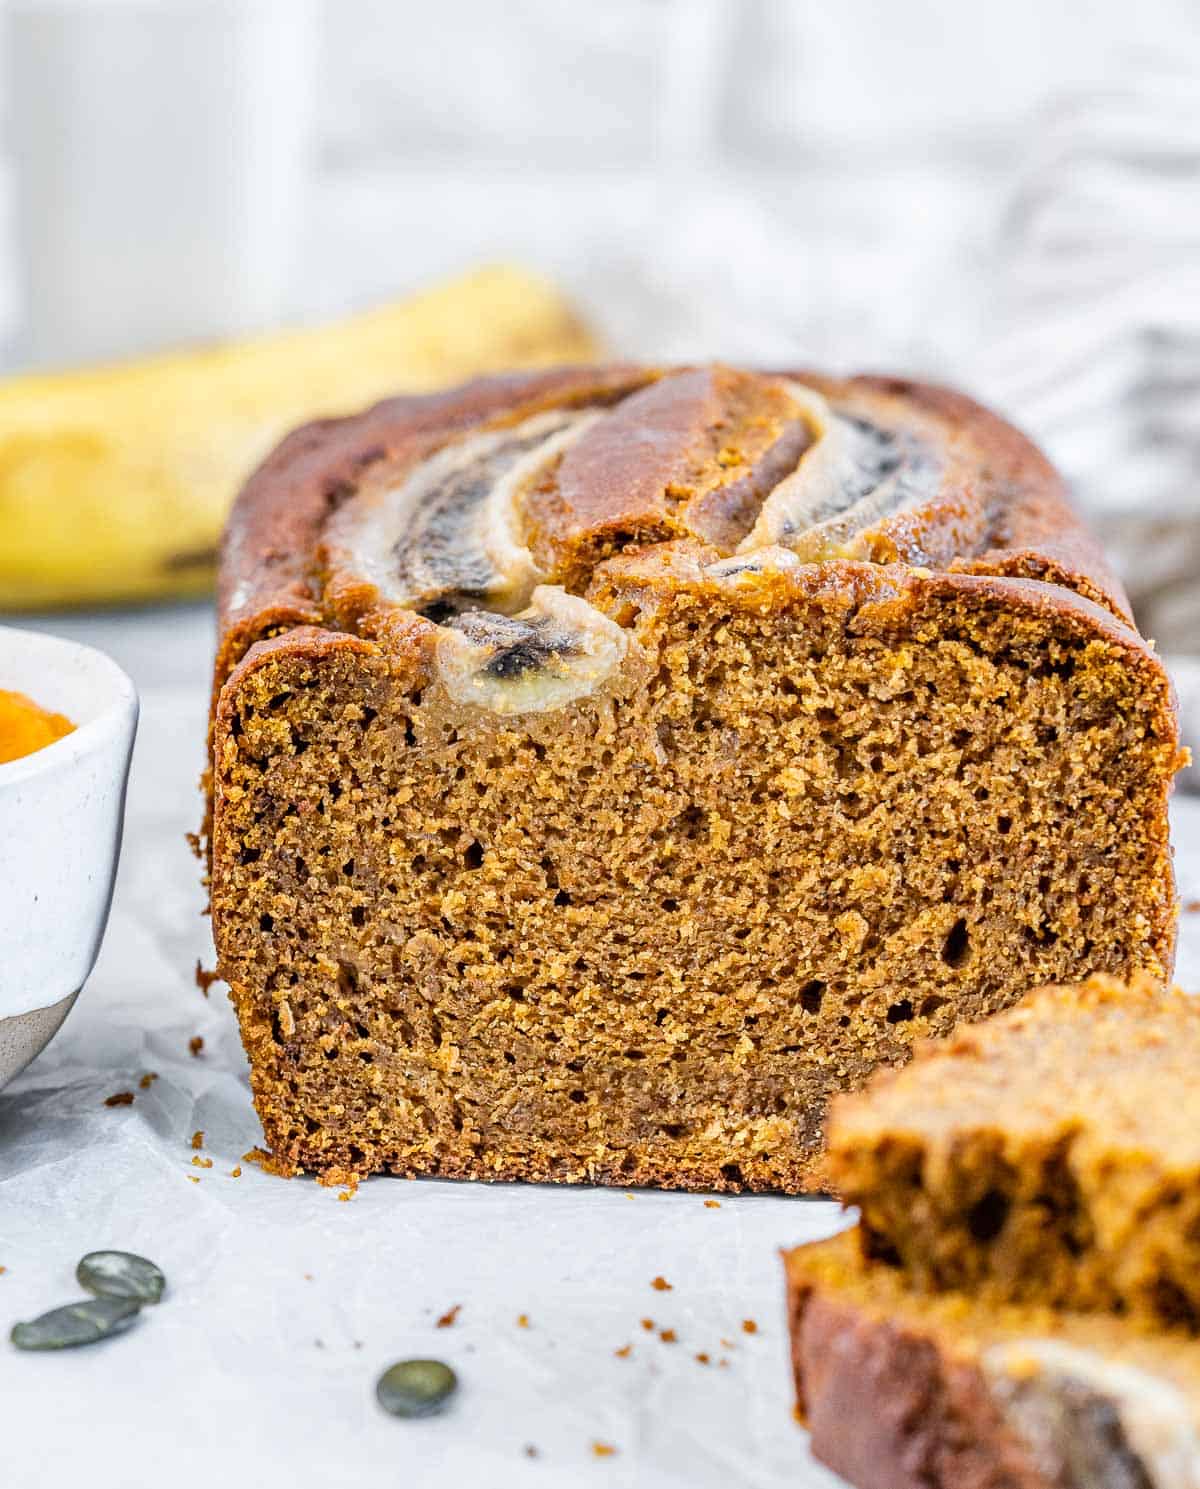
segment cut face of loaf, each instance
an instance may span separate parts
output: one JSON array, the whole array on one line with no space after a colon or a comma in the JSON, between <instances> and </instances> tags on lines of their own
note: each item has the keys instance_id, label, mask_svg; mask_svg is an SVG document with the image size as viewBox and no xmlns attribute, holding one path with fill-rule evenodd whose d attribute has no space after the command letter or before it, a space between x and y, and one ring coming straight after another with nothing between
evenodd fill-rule
<instances>
[{"instance_id":1,"label":"cut face of loaf","mask_svg":"<svg viewBox=\"0 0 1200 1489\"><path fill-rule=\"evenodd\" d=\"M1009 1006L1034 982L1169 966L1174 909L1164 802L1178 755L1168 684L1044 462L1015 432L957 396L895 383L620 369L494 380L436 400L406 400L293 436L250 483L226 540L213 750L212 903L220 969L233 991L265 1133L281 1164L323 1170L795 1190L816 1185L828 1096L907 1056L914 1037Z\"/></svg>"},{"instance_id":2,"label":"cut face of loaf","mask_svg":"<svg viewBox=\"0 0 1200 1489\"><path fill-rule=\"evenodd\" d=\"M963 1288L997 1299L1042 1301L1067 1308L1115 1310L1161 1326L1182 1325L1200 1333L1200 1001L1141 977L1130 986L1099 976L1079 987L1042 989L983 1028L958 1030L948 1041L926 1047L907 1069L880 1076L867 1091L838 1101L831 1120L829 1170L845 1200L861 1207L864 1239L872 1254L900 1260L918 1287Z\"/></svg>"},{"instance_id":3,"label":"cut face of loaf","mask_svg":"<svg viewBox=\"0 0 1200 1489\"><path fill-rule=\"evenodd\" d=\"M892 1267L863 1260L858 1237L852 1231L829 1241L799 1248L786 1256L795 1377L800 1411L811 1431L815 1454L858 1489L1196 1489L1200 1484L1200 1341L1182 1335L1141 1331L1130 1319L983 1303L960 1293L922 1296Z\"/></svg>"}]
</instances>

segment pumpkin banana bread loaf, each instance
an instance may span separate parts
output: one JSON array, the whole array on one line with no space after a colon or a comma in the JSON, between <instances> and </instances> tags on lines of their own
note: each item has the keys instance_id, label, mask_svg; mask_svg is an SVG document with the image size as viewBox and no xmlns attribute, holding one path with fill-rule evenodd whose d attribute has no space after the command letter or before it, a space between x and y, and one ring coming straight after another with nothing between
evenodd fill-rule
<instances>
[{"instance_id":1,"label":"pumpkin banana bread loaf","mask_svg":"<svg viewBox=\"0 0 1200 1489\"><path fill-rule=\"evenodd\" d=\"M864 1093L839 1099L831 1115L829 1169L842 1198L861 1209L864 1242L871 1254L899 1260L918 1287L961 1288L998 1298L1037 1301L1079 1309L1113 1309L1165 1325L1179 1323L1200 1331L1200 1001L1141 976L1128 986L1097 976L1079 987L1046 987L986 1025L957 1030L949 1039L927 1046L905 1070L882 1073Z\"/></svg>"},{"instance_id":2,"label":"pumpkin banana bread loaf","mask_svg":"<svg viewBox=\"0 0 1200 1489\"><path fill-rule=\"evenodd\" d=\"M1180 759L1169 683L1050 466L1016 431L960 395L894 379L616 367L506 376L298 430L266 461L242 493L224 540L212 753L211 900L220 971L236 1004L263 1129L279 1165L339 1176L372 1172L794 1191L818 1184L827 1098L908 1057L914 1038L1001 1010L1038 982L1170 968L1175 910L1165 800Z\"/></svg>"},{"instance_id":3,"label":"pumpkin banana bread loaf","mask_svg":"<svg viewBox=\"0 0 1200 1489\"><path fill-rule=\"evenodd\" d=\"M988 1305L963 1293L921 1294L895 1268L865 1259L854 1231L792 1251L787 1258L794 1363L800 1415L811 1431L815 1455L859 1489L1196 1489L1200 1484L1200 1340L1178 1332L1144 1331L1132 1320L1111 1315L1061 1312L1037 1305Z\"/></svg>"}]
</instances>

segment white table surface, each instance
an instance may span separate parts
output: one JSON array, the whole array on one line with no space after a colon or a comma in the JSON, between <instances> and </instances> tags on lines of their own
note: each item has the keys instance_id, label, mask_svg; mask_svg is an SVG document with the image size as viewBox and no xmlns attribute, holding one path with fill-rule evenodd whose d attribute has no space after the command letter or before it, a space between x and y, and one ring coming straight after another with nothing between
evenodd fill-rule
<instances>
[{"instance_id":1,"label":"white table surface","mask_svg":"<svg viewBox=\"0 0 1200 1489\"><path fill-rule=\"evenodd\" d=\"M165 1267L170 1293L123 1338L63 1355L23 1355L0 1341L0 1482L21 1489L253 1486L264 1489L392 1483L450 1489L597 1486L832 1486L838 1481L810 1461L805 1436L791 1420L778 1248L831 1232L839 1217L831 1202L746 1196L708 1209L699 1195L381 1180L365 1183L350 1204L310 1181L272 1179L241 1158L260 1138L233 1016L220 987L206 1001L192 980L196 959L212 964L198 866L183 838L196 824L212 617L199 606L39 623L106 648L132 672L142 691L143 719L133 767L123 860L105 950L80 1003L46 1054L0 1100L0 1329L74 1297L73 1265L85 1250L112 1246L143 1252ZM387 1419L373 1401L374 1379L389 1362L416 1354L446 1358L461 1374L460 1399L445 1417L414 1424ZM1184 901L1200 896L1200 797L1175 798L1177 866ZM1183 914L1178 980L1200 989L1200 914ZM200 1128L211 1169L192 1166L191 1135ZM678 1333L672 1345L639 1327L643 1316ZM106 1108L103 1098L122 1089L137 1093L132 1107ZM456 1324L439 1331L437 1317L461 1304ZM672 1282L670 1293L650 1288L657 1274ZM148 1070L160 1078L144 1092L137 1081ZM193 1035L205 1039L199 1058L187 1049ZM597 1458L596 1441L617 1451Z\"/></svg>"}]
</instances>

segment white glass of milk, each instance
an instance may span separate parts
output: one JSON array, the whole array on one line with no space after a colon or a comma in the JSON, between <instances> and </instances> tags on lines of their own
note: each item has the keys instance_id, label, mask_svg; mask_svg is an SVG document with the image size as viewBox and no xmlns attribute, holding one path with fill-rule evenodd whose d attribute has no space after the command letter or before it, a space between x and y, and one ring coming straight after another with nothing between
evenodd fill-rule
<instances>
[{"instance_id":1,"label":"white glass of milk","mask_svg":"<svg viewBox=\"0 0 1200 1489\"><path fill-rule=\"evenodd\" d=\"M103 359L223 336L276 322L293 308L295 267L311 166L317 23L315 0L8 0L6 49L18 258L24 316L23 359L39 365Z\"/></svg>"}]
</instances>

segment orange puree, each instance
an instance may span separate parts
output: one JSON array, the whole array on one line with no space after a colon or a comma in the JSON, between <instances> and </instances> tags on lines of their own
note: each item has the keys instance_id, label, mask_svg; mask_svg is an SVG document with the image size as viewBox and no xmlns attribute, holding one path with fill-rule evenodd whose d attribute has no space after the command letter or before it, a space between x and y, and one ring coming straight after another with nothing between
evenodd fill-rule
<instances>
[{"instance_id":1,"label":"orange puree","mask_svg":"<svg viewBox=\"0 0 1200 1489\"><path fill-rule=\"evenodd\" d=\"M0 764L31 754L73 731L75 726L65 716L45 710L23 694L0 689Z\"/></svg>"}]
</instances>

